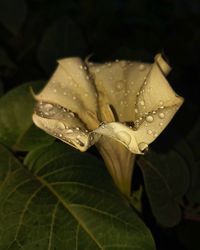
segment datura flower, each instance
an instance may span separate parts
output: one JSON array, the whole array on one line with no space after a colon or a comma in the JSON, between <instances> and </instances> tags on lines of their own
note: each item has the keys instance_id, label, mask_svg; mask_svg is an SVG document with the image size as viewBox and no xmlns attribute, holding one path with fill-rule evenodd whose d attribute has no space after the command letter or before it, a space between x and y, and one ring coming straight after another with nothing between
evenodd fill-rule
<instances>
[{"instance_id":1,"label":"datura flower","mask_svg":"<svg viewBox=\"0 0 200 250\"><path fill-rule=\"evenodd\" d=\"M102 64L92 63L87 60L85 62L76 57L62 59L58 61L58 66L55 72L47 84L41 92L35 96L37 102L33 116L33 120L36 125L51 135L76 148L82 151L86 151L91 145L95 144L103 158L108 169L115 183L118 187L126 196L130 195L134 159L136 154L142 154L148 146L163 130L168 124L183 102L183 98L177 95L170 86L165 77L170 72L170 67L159 53L152 64L129 61L117 61Z\"/></svg>"}]
</instances>

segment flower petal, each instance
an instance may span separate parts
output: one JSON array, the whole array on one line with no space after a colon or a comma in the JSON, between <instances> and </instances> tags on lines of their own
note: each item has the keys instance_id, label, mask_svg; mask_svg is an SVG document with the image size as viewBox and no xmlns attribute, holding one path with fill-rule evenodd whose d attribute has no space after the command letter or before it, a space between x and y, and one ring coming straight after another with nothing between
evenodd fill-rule
<instances>
[{"instance_id":1,"label":"flower petal","mask_svg":"<svg viewBox=\"0 0 200 250\"><path fill-rule=\"evenodd\" d=\"M92 75L97 89L99 94L99 103L102 121L110 122L114 121L113 119L109 119L110 117L105 114L110 113L108 109L111 107L115 116L115 120L119 121L124 122L131 121L135 121L135 114L136 96L141 87L143 83L145 78L149 72L151 65L146 63L135 62L125 61L116 61L111 63L99 64L88 63L88 68Z\"/></svg>"},{"instance_id":2,"label":"flower petal","mask_svg":"<svg viewBox=\"0 0 200 250\"><path fill-rule=\"evenodd\" d=\"M95 136L95 139L88 131L80 120L77 115L70 111L58 105L53 104L49 103L40 102L36 104L35 112L33 115L33 120L36 125L51 135L76 148L81 151L85 151L98 140L98 135Z\"/></svg>"},{"instance_id":3,"label":"flower petal","mask_svg":"<svg viewBox=\"0 0 200 250\"><path fill-rule=\"evenodd\" d=\"M152 66L144 82L141 86L137 96L136 103L136 109L137 111L135 115L136 119L134 122L134 127L129 127L123 124L112 122L101 126L97 129L94 132L111 138L122 143L125 146L132 152L136 154L142 154L144 149L147 148L150 143L154 141L157 136L161 133L171 120L177 111L183 103L183 98L176 95L176 94L170 86L165 77L164 74L167 74L170 70L170 68L160 55L155 56L155 62ZM127 111L131 114L133 113L131 109L127 107Z\"/></svg>"},{"instance_id":4,"label":"flower petal","mask_svg":"<svg viewBox=\"0 0 200 250\"><path fill-rule=\"evenodd\" d=\"M87 68L80 58L67 58L58 61L59 65L50 80L41 92L34 97L39 101L57 104L77 114L82 121L86 124L89 129L93 129L97 127L99 123L97 117L97 96L95 88L90 78L88 73Z\"/></svg>"}]
</instances>

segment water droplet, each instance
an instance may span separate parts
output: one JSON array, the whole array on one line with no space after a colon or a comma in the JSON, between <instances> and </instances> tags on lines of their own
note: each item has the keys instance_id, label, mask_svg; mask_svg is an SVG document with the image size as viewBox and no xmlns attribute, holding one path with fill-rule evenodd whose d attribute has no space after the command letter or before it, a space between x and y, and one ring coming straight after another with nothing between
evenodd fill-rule
<instances>
[{"instance_id":1,"label":"water droplet","mask_svg":"<svg viewBox=\"0 0 200 250\"><path fill-rule=\"evenodd\" d=\"M155 138L159 135L155 132L154 134L153 134L154 139Z\"/></svg>"},{"instance_id":2,"label":"water droplet","mask_svg":"<svg viewBox=\"0 0 200 250\"><path fill-rule=\"evenodd\" d=\"M148 144L144 142L141 142L141 144L140 142L138 146L141 151L143 151L148 148Z\"/></svg>"},{"instance_id":3,"label":"water droplet","mask_svg":"<svg viewBox=\"0 0 200 250\"><path fill-rule=\"evenodd\" d=\"M165 116L165 114L161 112L162 113L158 113L160 114L158 115L160 119L163 119Z\"/></svg>"},{"instance_id":4,"label":"water droplet","mask_svg":"<svg viewBox=\"0 0 200 250\"><path fill-rule=\"evenodd\" d=\"M73 96L72 99L75 100L77 99L76 96Z\"/></svg>"},{"instance_id":5,"label":"water droplet","mask_svg":"<svg viewBox=\"0 0 200 250\"><path fill-rule=\"evenodd\" d=\"M60 133L59 136L61 138L64 136Z\"/></svg>"},{"instance_id":6,"label":"water droplet","mask_svg":"<svg viewBox=\"0 0 200 250\"><path fill-rule=\"evenodd\" d=\"M76 130L79 131L81 129L78 127L76 127Z\"/></svg>"},{"instance_id":7,"label":"water droplet","mask_svg":"<svg viewBox=\"0 0 200 250\"><path fill-rule=\"evenodd\" d=\"M135 109L135 113L138 113L138 109L136 107Z\"/></svg>"},{"instance_id":8,"label":"water droplet","mask_svg":"<svg viewBox=\"0 0 200 250\"><path fill-rule=\"evenodd\" d=\"M147 130L147 133L150 135L153 133L152 130Z\"/></svg>"},{"instance_id":9,"label":"water droplet","mask_svg":"<svg viewBox=\"0 0 200 250\"><path fill-rule=\"evenodd\" d=\"M82 148L84 145L84 143L78 139L76 139L76 141Z\"/></svg>"},{"instance_id":10,"label":"water droplet","mask_svg":"<svg viewBox=\"0 0 200 250\"><path fill-rule=\"evenodd\" d=\"M71 129L69 129L65 132L69 133L73 133L73 130Z\"/></svg>"},{"instance_id":11,"label":"water droplet","mask_svg":"<svg viewBox=\"0 0 200 250\"><path fill-rule=\"evenodd\" d=\"M148 122L152 122L154 120L153 116L149 115L146 117L146 121Z\"/></svg>"},{"instance_id":12,"label":"water droplet","mask_svg":"<svg viewBox=\"0 0 200 250\"><path fill-rule=\"evenodd\" d=\"M74 118L75 116L73 112L69 112L68 117L69 118Z\"/></svg>"},{"instance_id":13,"label":"water droplet","mask_svg":"<svg viewBox=\"0 0 200 250\"><path fill-rule=\"evenodd\" d=\"M158 124L161 126L163 126L163 123L161 122Z\"/></svg>"},{"instance_id":14,"label":"water droplet","mask_svg":"<svg viewBox=\"0 0 200 250\"><path fill-rule=\"evenodd\" d=\"M123 69L126 65L126 62L125 61L121 61L120 64L120 65Z\"/></svg>"},{"instance_id":15,"label":"water droplet","mask_svg":"<svg viewBox=\"0 0 200 250\"><path fill-rule=\"evenodd\" d=\"M57 124L57 128L61 130L64 130L66 128L64 124L65 123L59 122Z\"/></svg>"},{"instance_id":16,"label":"water droplet","mask_svg":"<svg viewBox=\"0 0 200 250\"><path fill-rule=\"evenodd\" d=\"M47 110L45 111L49 111L53 109L53 105L49 103L48 103L44 105L44 108Z\"/></svg>"},{"instance_id":17,"label":"water droplet","mask_svg":"<svg viewBox=\"0 0 200 250\"><path fill-rule=\"evenodd\" d=\"M144 64L140 64L139 66L139 70L142 71L145 69L145 65Z\"/></svg>"},{"instance_id":18,"label":"water droplet","mask_svg":"<svg viewBox=\"0 0 200 250\"><path fill-rule=\"evenodd\" d=\"M116 87L118 90L121 90L123 86L122 85L121 83L118 83Z\"/></svg>"},{"instance_id":19,"label":"water droplet","mask_svg":"<svg viewBox=\"0 0 200 250\"><path fill-rule=\"evenodd\" d=\"M118 139L128 145L130 144L131 140L131 136L125 131L120 131L119 133L118 131L117 137Z\"/></svg>"},{"instance_id":20,"label":"water droplet","mask_svg":"<svg viewBox=\"0 0 200 250\"><path fill-rule=\"evenodd\" d=\"M53 91L55 93L58 91L54 88Z\"/></svg>"},{"instance_id":21,"label":"water droplet","mask_svg":"<svg viewBox=\"0 0 200 250\"><path fill-rule=\"evenodd\" d=\"M79 67L82 71L83 67L81 64Z\"/></svg>"},{"instance_id":22,"label":"water droplet","mask_svg":"<svg viewBox=\"0 0 200 250\"><path fill-rule=\"evenodd\" d=\"M140 103L143 107L144 105L145 104L143 100L141 100Z\"/></svg>"}]
</instances>

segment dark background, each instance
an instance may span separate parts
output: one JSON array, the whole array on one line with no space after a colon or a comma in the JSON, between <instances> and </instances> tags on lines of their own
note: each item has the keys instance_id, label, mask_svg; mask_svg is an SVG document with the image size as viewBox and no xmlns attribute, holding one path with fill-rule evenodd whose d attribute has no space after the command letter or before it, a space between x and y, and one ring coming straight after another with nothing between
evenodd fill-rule
<instances>
[{"instance_id":1,"label":"dark background","mask_svg":"<svg viewBox=\"0 0 200 250\"><path fill-rule=\"evenodd\" d=\"M55 1L41 0L0 0L0 95L23 83L36 80L47 80L55 67L57 59L67 56L79 56L83 58L92 54L91 60L100 61L119 59L142 60L152 62L155 54L162 52L169 62L173 69L168 78L172 86L180 96L184 96L185 102L173 121L167 129L168 133L163 133L153 145L153 149L164 151L181 138L187 135L199 120L200 87L200 66L199 62L200 54L200 0L194 0L126 0L102 0L98 1L90 0L59 0ZM158 249L164 250L170 248L187 250L200 249L200 245L198 237L200 230L199 222L195 220L183 220L178 226L169 229L163 228L157 224L153 218L148 202L144 196L145 209L144 219L154 234Z\"/></svg>"}]
</instances>

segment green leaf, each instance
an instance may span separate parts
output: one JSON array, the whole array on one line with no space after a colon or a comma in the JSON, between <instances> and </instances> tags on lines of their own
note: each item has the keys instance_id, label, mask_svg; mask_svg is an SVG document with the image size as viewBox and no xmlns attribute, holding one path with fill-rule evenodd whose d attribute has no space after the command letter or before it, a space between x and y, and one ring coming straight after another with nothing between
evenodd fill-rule
<instances>
[{"instance_id":1,"label":"green leaf","mask_svg":"<svg viewBox=\"0 0 200 250\"><path fill-rule=\"evenodd\" d=\"M77 25L73 21L66 17L60 18L47 29L42 39L39 49L38 53L38 57L40 64L47 73L51 73L54 69L56 65L56 61L61 58L65 57L74 56L81 56L85 55L86 48L85 47L85 42L81 31Z\"/></svg>"},{"instance_id":2,"label":"green leaf","mask_svg":"<svg viewBox=\"0 0 200 250\"><path fill-rule=\"evenodd\" d=\"M4 148L1 144L0 147L0 190L6 181L10 176L10 174L21 166L21 165L13 156L8 149Z\"/></svg>"},{"instance_id":3,"label":"green leaf","mask_svg":"<svg viewBox=\"0 0 200 250\"><path fill-rule=\"evenodd\" d=\"M158 222L159 223L167 227L171 227L179 223L181 219L181 212L180 205L183 196L187 191L189 184L189 173L188 169L187 164L183 158L175 151L171 150L169 153L163 154L156 153L151 151L145 156L140 158L138 162L141 169L143 173L145 185L146 190L153 213Z\"/></svg>"},{"instance_id":4,"label":"green leaf","mask_svg":"<svg viewBox=\"0 0 200 250\"><path fill-rule=\"evenodd\" d=\"M199 143L197 135L190 143L189 137L191 134L195 135L195 127L186 138L181 140L176 146L175 149L186 163L189 171L188 176L189 174L189 184L188 189L186 193L187 200L191 203L200 203L200 161L197 160L195 156L197 156L197 144Z\"/></svg>"},{"instance_id":5,"label":"green leaf","mask_svg":"<svg viewBox=\"0 0 200 250\"><path fill-rule=\"evenodd\" d=\"M32 120L32 115L34 107L34 100L30 91L30 86L37 90L42 86L41 82L37 82L33 83L28 83L20 86L12 90L5 95L0 99L0 143L12 148L13 150L26 151L30 150L38 146L45 145L51 143L54 139L37 128L33 125Z\"/></svg>"},{"instance_id":6,"label":"green leaf","mask_svg":"<svg viewBox=\"0 0 200 250\"><path fill-rule=\"evenodd\" d=\"M22 166L14 171L9 175L0 191L0 250L8 249L39 250L52 249L63 250L68 249L72 250L119 249L147 250L155 249L152 237L149 231L131 208L127 202L115 189L109 176L104 168L98 160L86 153L83 154L61 143L54 143L53 145L43 148L39 148L29 153L24 162L29 165L27 169Z\"/></svg>"},{"instance_id":7,"label":"green leaf","mask_svg":"<svg viewBox=\"0 0 200 250\"><path fill-rule=\"evenodd\" d=\"M16 35L19 31L25 20L27 12L27 8L26 4L24 0L0 0L0 22L11 32Z\"/></svg>"}]
</instances>

